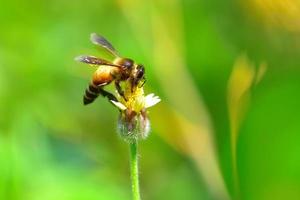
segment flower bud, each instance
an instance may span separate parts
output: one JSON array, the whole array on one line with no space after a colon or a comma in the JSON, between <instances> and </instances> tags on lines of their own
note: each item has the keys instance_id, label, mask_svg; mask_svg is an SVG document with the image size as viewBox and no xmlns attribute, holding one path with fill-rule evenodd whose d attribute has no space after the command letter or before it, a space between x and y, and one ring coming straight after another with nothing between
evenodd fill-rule
<instances>
[{"instance_id":1,"label":"flower bud","mask_svg":"<svg viewBox=\"0 0 300 200\"><path fill-rule=\"evenodd\" d=\"M120 112L117 130L122 139L123 139L127 142L132 143L136 142L142 139L146 139L149 134L150 130L150 123L146 113L145 109L138 113L132 110L127 109L126 111Z\"/></svg>"}]
</instances>

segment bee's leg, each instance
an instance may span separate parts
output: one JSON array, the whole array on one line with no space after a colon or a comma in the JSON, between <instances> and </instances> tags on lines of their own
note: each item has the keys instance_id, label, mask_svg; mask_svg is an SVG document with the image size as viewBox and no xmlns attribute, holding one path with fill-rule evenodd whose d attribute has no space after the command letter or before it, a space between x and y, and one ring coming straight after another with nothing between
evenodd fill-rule
<instances>
[{"instance_id":1,"label":"bee's leg","mask_svg":"<svg viewBox=\"0 0 300 200\"><path fill-rule=\"evenodd\" d=\"M143 87L144 83L145 85L146 80L144 74L145 74L145 70L143 66L142 65L138 65L137 68L136 76L134 77L133 84L134 88L137 87ZM140 81L142 81L143 81L141 86L138 85L142 82Z\"/></svg>"},{"instance_id":2,"label":"bee's leg","mask_svg":"<svg viewBox=\"0 0 300 200\"><path fill-rule=\"evenodd\" d=\"M131 93L133 93L136 86L136 85L135 81L136 83L135 79L132 79L130 80L131 84Z\"/></svg>"},{"instance_id":3,"label":"bee's leg","mask_svg":"<svg viewBox=\"0 0 300 200\"><path fill-rule=\"evenodd\" d=\"M146 82L146 78L144 77L142 81L142 83L140 87L141 89L143 87Z\"/></svg>"},{"instance_id":4,"label":"bee's leg","mask_svg":"<svg viewBox=\"0 0 300 200\"><path fill-rule=\"evenodd\" d=\"M117 102L118 102L117 98L111 93L105 90L101 87L98 88L100 94L104 97L107 97L111 102L111 100Z\"/></svg>"},{"instance_id":5,"label":"bee's leg","mask_svg":"<svg viewBox=\"0 0 300 200\"><path fill-rule=\"evenodd\" d=\"M121 96L122 96L125 101L127 101L126 96L125 98L124 91L122 89L119 81L115 81L115 85L117 90L120 95Z\"/></svg>"}]
</instances>

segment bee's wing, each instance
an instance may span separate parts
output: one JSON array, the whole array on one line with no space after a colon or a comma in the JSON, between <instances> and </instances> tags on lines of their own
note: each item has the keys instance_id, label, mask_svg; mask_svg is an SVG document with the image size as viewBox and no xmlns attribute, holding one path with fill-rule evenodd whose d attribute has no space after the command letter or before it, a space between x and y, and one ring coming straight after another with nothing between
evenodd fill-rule
<instances>
[{"instance_id":1,"label":"bee's wing","mask_svg":"<svg viewBox=\"0 0 300 200\"><path fill-rule=\"evenodd\" d=\"M102 36L95 34L97 33L92 33L90 37L91 42L94 44L102 47L109 51L110 53L117 57L120 57L118 52L117 51L112 45L109 41L108 41Z\"/></svg>"},{"instance_id":2,"label":"bee's wing","mask_svg":"<svg viewBox=\"0 0 300 200\"><path fill-rule=\"evenodd\" d=\"M101 65L114 66L118 67L118 65L116 65L111 62L104 59L98 58L93 56L81 55L82 56L78 56L74 59L77 61L85 63L92 65L96 65L97 66Z\"/></svg>"}]
</instances>

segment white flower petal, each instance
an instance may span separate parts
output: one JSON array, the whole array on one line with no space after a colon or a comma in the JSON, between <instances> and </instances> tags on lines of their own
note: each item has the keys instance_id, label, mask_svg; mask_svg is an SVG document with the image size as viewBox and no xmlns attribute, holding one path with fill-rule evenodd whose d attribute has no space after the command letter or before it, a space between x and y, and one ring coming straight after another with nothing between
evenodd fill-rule
<instances>
[{"instance_id":1,"label":"white flower petal","mask_svg":"<svg viewBox=\"0 0 300 200\"><path fill-rule=\"evenodd\" d=\"M145 108L148 108L153 106L161 101L161 100L158 96L154 96L154 94L152 93L148 95L145 97Z\"/></svg>"},{"instance_id":2,"label":"white flower petal","mask_svg":"<svg viewBox=\"0 0 300 200\"><path fill-rule=\"evenodd\" d=\"M122 110L126 110L127 109L126 106L119 102L118 102L111 100L112 103L117 107Z\"/></svg>"},{"instance_id":3,"label":"white flower petal","mask_svg":"<svg viewBox=\"0 0 300 200\"><path fill-rule=\"evenodd\" d=\"M154 93L151 93L147 95L146 98L153 98L154 97Z\"/></svg>"}]
</instances>

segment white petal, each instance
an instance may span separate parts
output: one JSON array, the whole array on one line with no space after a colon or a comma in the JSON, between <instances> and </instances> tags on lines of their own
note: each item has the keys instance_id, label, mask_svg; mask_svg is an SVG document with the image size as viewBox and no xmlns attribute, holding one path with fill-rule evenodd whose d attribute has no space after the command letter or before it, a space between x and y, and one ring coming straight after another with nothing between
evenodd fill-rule
<instances>
[{"instance_id":1,"label":"white petal","mask_svg":"<svg viewBox=\"0 0 300 200\"><path fill-rule=\"evenodd\" d=\"M145 97L145 108L148 108L153 106L161 101L159 97L158 96L154 96L154 94L152 93L148 95Z\"/></svg>"},{"instance_id":2,"label":"white petal","mask_svg":"<svg viewBox=\"0 0 300 200\"><path fill-rule=\"evenodd\" d=\"M126 110L127 109L126 106L119 102L118 102L111 100L112 103L117 107L122 110Z\"/></svg>"}]
</instances>

